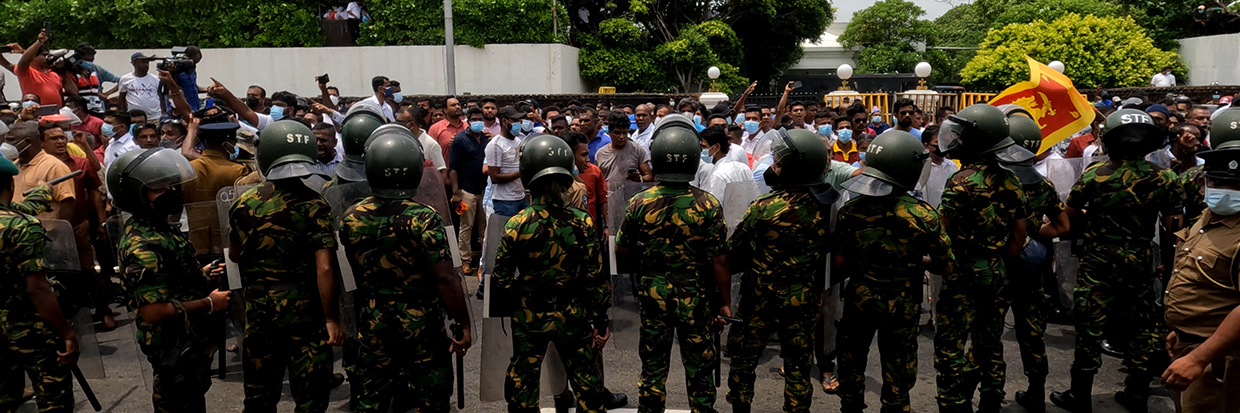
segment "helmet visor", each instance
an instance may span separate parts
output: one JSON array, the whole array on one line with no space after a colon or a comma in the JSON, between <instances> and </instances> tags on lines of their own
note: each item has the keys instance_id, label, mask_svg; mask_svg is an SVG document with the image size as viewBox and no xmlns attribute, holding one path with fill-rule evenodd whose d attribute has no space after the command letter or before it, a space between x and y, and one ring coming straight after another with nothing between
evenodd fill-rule
<instances>
[{"instance_id":1,"label":"helmet visor","mask_svg":"<svg viewBox=\"0 0 1240 413\"><path fill-rule=\"evenodd\" d=\"M859 194L869 196L886 196L891 194L895 191L895 187L889 183L872 176L863 174L849 179L841 185L845 190Z\"/></svg>"},{"instance_id":2,"label":"helmet visor","mask_svg":"<svg viewBox=\"0 0 1240 413\"><path fill-rule=\"evenodd\" d=\"M1028 185L1035 184L1042 181L1045 178L1036 170L1034 166L1026 164L1011 164L1003 162L999 162L1000 167L1013 173L1023 185Z\"/></svg>"},{"instance_id":3,"label":"helmet visor","mask_svg":"<svg viewBox=\"0 0 1240 413\"><path fill-rule=\"evenodd\" d=\"M961 137L966 127L963 123L958 122L956 117L952 116L943 121L941 125L938 137L938 143L940 151L944 152L948 152L960 146L961 142Z\"/></svg>"},{"instance_id":4,"label":"helmet visor","mask_svg":"<svg viewBox=\"0 0 1240 413\"><path fill-rule=\"evenodd\" d=\"M139 182L144 186L151 189L165 189L196 179L196 173L188 160L177 151L164 148L153 148L140 155L127 167L127 176Z\"/></svg>"},{"instance_id":5,"label":"helmet visor","mask_svg":"<svg viewBox=\"0 0 1240 413\"><path fill-rule=\"evenodd\" d=\"M1032 152L1019 145L1011 145L994 152L996 159L1003 163L1023 165L1032 165L1035 161L1036 155Z\"/></svg>"},{"instance_id":6,"label":"helmet visor","mask_svg":"<svg viewBox=\"0 0 1240 413\"><path fill-rule=\"evenodd\" d=\"M291 162L278 165L272 168L266 176L267 180L278 180L292 178L301 178L316 175L327 176L318 165L311 164L306 162Z\"/></svg>"}]
</instances>

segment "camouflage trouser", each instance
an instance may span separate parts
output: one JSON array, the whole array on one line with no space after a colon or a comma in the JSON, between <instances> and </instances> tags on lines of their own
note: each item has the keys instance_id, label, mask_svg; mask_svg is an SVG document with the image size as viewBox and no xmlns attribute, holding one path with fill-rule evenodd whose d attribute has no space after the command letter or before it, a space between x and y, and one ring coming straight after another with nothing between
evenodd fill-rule
<instances>
[{"instance_id":1,"label":"camouflage trouser","mask_svg":"<svg viewBox=\"0 0 1240 413\"><path fill-rule=\"evenodd\" d=\"M1001 339L1006 314L1011 305L1004 291L1007 281L1003 260L999 258L983 259L960 259L956 276L944 279L935 314L935 365L939 408L957 408L971 403L974 387L980 383L980 393L985 397L1003 398L1004 375L1006 367ZM972 342L966 353L966 342L971 338Z\"/></svg>"},{"instance_id":2,"label":"camouflage trouser","mask_svg":"<svg viewBox=\"0 0 1240 413\"><path fill-rule=\"evenodd\" d=\"M1096 245L1086 249L1080 260L1079 274L1074 294L1074 314L1076 322L1076 335L1075 356L1071 371L1096 372L1101 366L1100 349L1103 333L1107 334L1112 343L1120 344L1126 354L1124 362L1130 374L1152 374L1151 359L1157 351L1161 351L1160 321L1162 316L1157 307L1153 285L1154 275L1150 265L1152 259L1150 249L1102 245Z\"/></svg>"},{"instance_id":3,"label":"camouflage trouser","mask_svg":"<svg viewBox=\"0 0 1240 413\"><path fill-rule=\"evenodd\" d=\"M713 384L712 374L717 352L712 333L713 311L704 299L704 292L695 286L677 285L664 276L643 276L639 296L641 326L639 355L642 361L642 371L639 388L638 412L663 412L666 402L665 384L668 376L671 349L674 335L679 338L680 351L686 374L685 378L690 407L693 412L715 412L716 389Z\"/></svg>"},{"instance_id":4,"label":"camouflage trouser","mask_svg":"<svg viewBox=\"0 0 1240 413\"><path fill-rule=\"evenodd\" d=\"M921 310L921 280L919 277L913 287L901 291L889 288L883 289L851 281L843 290L845 305L837 339L840 384L839 391L842 411L863 411L866 407L864 401L866 364L873 337L877 332L883 379L881 402L883 412L908 412L910 408L909 393L916 381L917 363L917 339Z\"/></svg>"},{"instance_id":5,"label":"camouflage trouser","mask_svg":"<svg viewBox=\"0 0 1240 413\"><path fill-rule=\"evenodd\" d=\"M1038 380L1045 381L1049 371L1044 337L1046 329L1051 297L1046 291L1043 275L1040 271L1042 267L1040 260L1046 260L1046 249L1038 242L1031 242L1026 248L1020 259L1015 259L1007 261L1007 268L1010 274L1011 286L1007 289L1011 295L1012 310L1015 322L1015 333L1024 368L1024 374L1032 381ZM1040 249L1040 254L1030 257L1029 251ZM1039 262L1029 262L1030 259L1038 260L1040 256Z\"/></svg>"},{"instance_id":6,"label":"camouflage trouser","mask_svg":"<svg viewBox=\"0 0 1240 413\"><path fill-rule=\"evenodd\" d=\"M274 412L281 396L286 369L297 413L324 412L327 407L333 373L333 353L327 342L327 335L317 290L304 287L286 290L260 291L246 289L246 320L243 363L244 371L245 411L249 413L260 412Z\"/></svg>"},{"instance_id":7,"label":"camouflage trouser","mask_svg":"<svg viewBox=\"0 0 1240 413\"><path fill-rule=\"evenodd\" d=\"M70 368L59 364L57 358L59 338L41 321L19 325L12 325L6 322L0 322L0 382L0 411L8 412L15 411L20 404L25 387L24 373L30 378L37 402L39 412L72 412L74 408L73 388L70 376ZM6 311L0 311L0 320L5 320L7 316Z\"/></svg>"},{"instance_id":8,"label":"camouflage trouser","mask_svg":"<svg viewBox=\"0 0 1240 413\"><path fill-rule=\"evenodd\" d=\"M784 375L785 381L784 408L785 412L808 412L812 402L812 389L809 374L812 367L814 321L819 308L818 304L822 291L811 286L798 284L789 287L759 286L747 289L743 288L738 317L744 321L740 325L732 325L727 338L727 352L730 357L727 400L731 403L752 403L754 396L755 371L761 356L772 336L777 332L781 341L781 356L784 361Z\"/></svg>"},{"instance_id":9,"label":"camouflage trouser","mask_svg":"<svg viewBox=\"0 0 1240 413\"><path fill-rule=\"evenodd\" d=\"M509 412L533 413L538 412L538 404L541 368L549 343L555 343L577 400L577 411L587 413L604 411L602 393L604 389L596 358L598 353L591 345L590 337L592 328L587 320L570 319L548 331L532 331L531 327L515 320L511 322L513 353L505 382L505 396Z\"/></svg>"},{"instance_id":10,"label":"camouflage trouser","mask_svg":"<svg viewBox=\"0 0 1240 413\"><path fill-rule=\"evenodd\" d=\"M358 303L361 307L358 321L359 329L360 355L354 368L362 386L355 412L387 412L392 397L402 393L409 394L419 412L438 413L450 411L450 398L453 392L452 354L448 350L450 345L444 325L444 313L438 304L411 304L386 301L380 302L373 299Z\"/></svg>"},{"instance_id":11,"label":"camouflage trouser","mask_svg":"<svg viewBox=\"0 0 1240 413\"><path fill-rule=\"evenodd\" d=\"M214 340L203 340L201 347L187 353L178 360L176 372L161 367L164 363L167 354L174 350L171 346L157 349L143 346L143 351L147 356L147 361L152 365L153 373L152 403L156 412L165 413L184 413L206 412L205 396L211 385L211 379L213 355L218 349L218 342Z\"/></svg>"}]
</instances>

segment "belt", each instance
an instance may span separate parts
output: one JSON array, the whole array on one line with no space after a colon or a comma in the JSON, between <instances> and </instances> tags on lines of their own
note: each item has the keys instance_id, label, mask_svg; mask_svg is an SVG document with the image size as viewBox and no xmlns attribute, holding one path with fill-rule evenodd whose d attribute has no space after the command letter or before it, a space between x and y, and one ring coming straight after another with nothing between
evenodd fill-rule
<instances>
[{"instance_id":1,"label":"belt","mask_svg":"<svg viewBox=\"0 0 1240 413\"><path fill-rule=\"evenodd\" d=\"M698 281L699 275L696 273L681 271L666 271L664 272L645 272L641 275L644 277L650 277L661 276L673 281Z\"/></svg>"},{"instance_id":2,"label":"belt","mask_svg":"<svg viewBox=\"0 0 1240 413\"><path fill-rule=\"evenodd\" d=\"M283 291L298 290L304 288L305 284L293 283L283 283L261 282L255 282L243 287L247 290L266 291Z\"/></svg>"},{"instance_id":3,"label":"belt","mask_svg":"<svg viewBox=\"0 0 1240 413\"><path fill-rule=\"evenodd\" d=\"M1177 340L1183 342L1196 344L1203 343L1208 339L1205 337L1203 337L1184 332L1181 330L1173 328L1177 336Z\"/></svg>"}]
</instances>

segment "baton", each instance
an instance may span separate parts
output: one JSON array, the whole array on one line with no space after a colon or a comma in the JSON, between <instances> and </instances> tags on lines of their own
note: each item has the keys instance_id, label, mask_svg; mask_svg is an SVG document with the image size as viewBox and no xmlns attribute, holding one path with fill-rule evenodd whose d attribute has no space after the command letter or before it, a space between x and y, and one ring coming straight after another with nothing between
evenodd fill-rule
<instances>
[{"instance_id":1,"label":"baton","mask_svg":"<svg viewBox=\"0 0 1240 413\"><path fill-rule=\"evenodd\" d=\"M70 179L82 174L84 170L78 170L68 174L58 177L46 183L49 187ZM33 188L26 191L22 194L23 197L27 196L34 192L35 188Z\"/></svg>"},{"instance_id":2,"label":"baton","mask_svg":"<svg viewBox=\"0 0 1240 413\"><path fill-rule=\"evenodd\" d=\"M464 394L465 389L463 363L463 355L457 352L456 357L456 369L457 399L457 404L458 410L463 409L465 405ZM455 340L459 340L463 339L463 329L460 322L455 322L451 327Z\"/></svg>"},{"instance_id":3,"label":"baton","mask_svg":"<svg viewBox=\"0 0 1240 413\"><path fill-rule=\"evenodd\" d=\"M714 363L714 384L716 388L721 387L721 358L722 356L721 351L722 347L720 342L721 338L721 331L715 331L713 334L714 341L716 348L716 357Z\"/></svg>"},{"instance_id":4,"label":"baton","mask_svg":"<svg viewBox=\"0 0 1240 413\"><path fill-rule=\"evenodd\" d=\"M73 374L91 405L94 411L98 412L102 410L101 405L77 364L70 367ZM81 173L80 169L77 173Z\"/></svg>"}]
</instances>

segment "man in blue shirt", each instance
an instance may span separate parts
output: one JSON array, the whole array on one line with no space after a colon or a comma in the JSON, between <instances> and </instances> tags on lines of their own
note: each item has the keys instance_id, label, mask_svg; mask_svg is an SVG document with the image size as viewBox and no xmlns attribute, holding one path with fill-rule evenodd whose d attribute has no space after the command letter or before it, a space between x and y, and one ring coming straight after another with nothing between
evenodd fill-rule
<instances>
[{"instance_id":1,"label":"man in blue shirt","mask_svg":"<svg viewBox=\"0 0 1240 413\"><path fill-rule=\"evenodd\" d=\"M600 122L597 115L599 113L593 108L588 106L583 108L579 116L583 133L590 139L587 145L589 158L591 163L596 163L595 156L598 150L611 143L611 137L605 132L600 131Z\"/></svg>"},{"instance_id":2,"label":"man in blue shirt","mask_svg":"<svg viewBox=\"0 0 1240 413\"><path fill-rule=\"evenodd\" d=\"M190 46L185 49L185 56L194 62L194 67L187 68L180 68L183 70L174 70L175 78L176 82L184 92L184 96L191 110L196 111L200 109L201 103L199 96L199 87L197 84L196 66L202 59L202 55L200 49L195 46Z\"/></svg>"},{"instance_id":3,"label":"man in blue shirt","mask_svg":"<svg viewBox=\"0 0 1240 413\"><path fill-rule=\"evenodd\" d=\"M473 273L474 262L481 258L482 252L472 250L471 244L474 226L479 226L478 234L486 234L486 218L482 203L487 184L487 175L483 173L483 165L485 157L485 151L490 139L484 132L484 120L482 110L476 107L467 110L468 128L454 136L450 144L449 159L449 179L452 190L451 207L460 211L459 248L465 275ZM464 210L459 209L461 204L466 205ZM481 287L481 273L479 279Z\"/></svg>"},{"instance_id":4,"label":"man in blue shirt","mask_svg":"<svg viewBox=\"0 0 1240 413\"><path fill-rule=\"evenodd\" d=\"M894 106L896 119L897 122L894 129L907 132L920 139L921 135L921 131L913 127L914 117L918 109L916 105L911 99L904 98L896 101Z\"/></svg>"}]
</instances>

